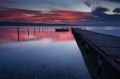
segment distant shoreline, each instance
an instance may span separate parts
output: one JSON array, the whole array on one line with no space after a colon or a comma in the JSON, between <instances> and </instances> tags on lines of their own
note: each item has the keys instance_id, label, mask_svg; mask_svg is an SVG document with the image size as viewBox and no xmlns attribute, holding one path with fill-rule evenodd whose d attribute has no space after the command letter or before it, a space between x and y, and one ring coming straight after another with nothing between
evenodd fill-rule
<instances>
[{"instance_id":1,"label":"distant shoreline","mask_svg":"<svg viewBox=\"0 0 120 79\"><path fill-rule=\"evenodd\" d=\"M120 26L120 24L109 24L111 23L107 24L41 24L33 23L29 23L15 22L0 22L0 26Z\"/></svg>"}]
</instances>

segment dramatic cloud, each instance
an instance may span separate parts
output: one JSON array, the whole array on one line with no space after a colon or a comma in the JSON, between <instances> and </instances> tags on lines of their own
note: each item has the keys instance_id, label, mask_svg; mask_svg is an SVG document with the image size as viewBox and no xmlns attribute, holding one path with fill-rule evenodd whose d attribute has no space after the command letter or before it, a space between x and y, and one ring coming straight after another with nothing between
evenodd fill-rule
<instances>
[{"instance_id":1,"label":"dramatic cloud","mask_svg":"<svg viewBox=\"0 0 120 79\"><path fill-rule=\"evenodd\" d=\"M113 12L118 13L120 13L120 8L117 8L113 10Z\"/></svg>"},{"instance_id":2,"label":"dramatic cloud","mask_svg":"<svg viewBox=\"0 0 120 79\"><path fill-rule=\"evenodd\" d=\"M1 8L0 11L0 22L19 22L34 23L44 23L55 24L59 23L57 24L62 23L78 23L83 21L86 17L84 13L83 12L69 11L63 10L59 10L43 11L35 11L31 10L19 9L10 9L6 8L5 10L5 8Z\"/></svg>"},{"instance_id":3,"label":"dramatic cloud","mask_svg":"<svg viewBox=\"0 0 120 79\"><path fill-rule=\"evenodd\" d=\"M120 0L105 0L103 1L107 1L119 3L120 1Z\"/></svg>"},{"instance_id":4,"label":"dramatic cloud","mask_svg":"<svg viewBox=\"0 0 120 79\"><path fill-rule=\"evenodd\" d=\"M107 8L102 7L98 7L90 14L92 15L88 18L89 22L90 20L97 23L97 22L100 23L108 23L106 24L115 23L113 24L118 23L119 23L120 19L120 15L118 14L113 14L111 15L104 13L110 10Z\"/></svg>"},{"instance_id":5,"label":"dramatic cloud","mask_svg":"<svg viewBox=\"0 0 120 79\"><path fill-rule=\"evenodd\" d=\"M76 11L60 10L48 10L44 11L36 10L18 9L10 8L0 8L0 22L17 22L32 23L36 23L53 24L100 24L98 23L104 24L104 23L108 24L112 23L116 24L114 23L119 23L120 19L120 15L119 13L113 14L109 14L105 13L110 11L108 10L110 9L102 7L98 7L93 10L94 11L87 13L89 12L80 12ZM118 11L118 8L117 11L116 10L116 8L114 12L119 12Z\"/></svg>"},{"instance_id":6,"label":"dramatic cloud","mask_svg":"<svg viewBox=\"0 0 120 79\"><path fill-rule=\"evenodd\" d=\"M106 12L110 10L107 8L101 7L97 7L96 9L95 7L95 11L94 9L92 13L95 14L99 15L100 14L104 14L102 13Z\"/></svg>"}]
</instances>

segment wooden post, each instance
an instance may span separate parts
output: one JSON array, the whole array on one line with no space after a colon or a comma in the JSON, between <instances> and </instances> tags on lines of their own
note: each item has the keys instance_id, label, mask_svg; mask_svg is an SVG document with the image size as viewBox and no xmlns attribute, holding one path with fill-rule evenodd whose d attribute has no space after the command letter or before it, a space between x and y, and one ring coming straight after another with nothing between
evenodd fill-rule
<instances>
[{"instance_id":1,"label":"wooden post","mask_svg":"<svg viewBox=\"0 0 120 79\"><path fill-rule=\"evenodd\" d=\"M39 31L40 33L40 29L39 27Z\"/></svg>"},{"instance_id":2,"label":"wooden post","mask_svg":"<svg viewBox=\"0 0 120 79\"><path fill-rule=\"evenodd\" d=\"M101 74L102 70L103 61L100 54L98 54L98 64L96 73L96 77L97 77Z\"/></svg>"},{"instance_id":3,"label":"wooden post","mask_svg":"<svg viewBox=\"0 0 120 79\"><path fill-rule=\"evenodd\" d=\"M34 35L36 35L35 28L34 29Z\"/></svg>"},{"instance_id":4,"label":"wooden post","mask_svg":"<svg viewBox=\"0 0 120 79\"><path fill-rule=\"evenodd\" d=\"M89 47L87 43L84 44L86 45L84 45L86 50L86 54L89 54L89 50L88 49Z\"/></svg>"},{"instance_id":5,"label":"wooden post","mask_svg":"<svg viewBox=\"0 0 120 79\"><path fill-rule=\"evenodd\" d=\"M29 37L29 27L28 29L28 39Z\"/></svg>"},{"instance_id":6,"label":"wooden post","mask_svg":"<svg viewBox=\"0 0 120 79\"><path fill-rule=\"evenodd\" d=\"M20 34L19 31L20 33L18 26L17 29L18 41L20 41Z\"/></svg>"}]
</instances>

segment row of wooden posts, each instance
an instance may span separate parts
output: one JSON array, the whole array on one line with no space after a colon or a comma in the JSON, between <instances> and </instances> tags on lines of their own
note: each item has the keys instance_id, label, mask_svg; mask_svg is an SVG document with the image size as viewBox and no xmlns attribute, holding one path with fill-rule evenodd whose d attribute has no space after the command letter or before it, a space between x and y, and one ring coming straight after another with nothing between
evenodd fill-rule
<instances>
[{"instance_id":1,"label":"row of wooden posts","mask_svg":"<svg viewBox=\"0 0 120 79\"><path fill-rule=\"evenodd\" d=\"M20 29L21 28L17 27L17 31L18 41L20 41ZM30 28L27 28L27 29L28 39L30 35ZM34 31L34 35L36 35L36 28L34 28L33 31ZM41 29L40 31L40 27L38 31L39 31L40 34ZM42 32L44 30L42 27ZM38 29L38 28L37 27L37 29Z\"/></svg>"}]
</instances>

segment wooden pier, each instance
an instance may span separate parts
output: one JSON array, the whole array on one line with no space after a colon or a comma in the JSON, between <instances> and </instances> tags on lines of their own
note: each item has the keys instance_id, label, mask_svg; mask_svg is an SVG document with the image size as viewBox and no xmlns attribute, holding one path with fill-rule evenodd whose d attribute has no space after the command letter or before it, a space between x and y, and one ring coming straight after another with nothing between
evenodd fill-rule
<instances>
[{"instance_id":1,"label":"wooden pier","mask_svg":"<svg viewBox=\"0 0 120 79\"><path fill-rule=\"evenodd\" d=\"M90 31L86 30L84 30L77 28L72 28L72 32L77 42L78 45L78 43L82 45L86 48L86 51L88 48L88 51L92 51L90 50L93 49L97 55L97 67L96 74L98 74L101 69L101 68L103 65L103 61L107 62L110 66L111 64L111 68L112 66L114 70L115 68L116 73L117 71L119 75L120 73L120 37L110 36L112 35L107 35L103 34ZM79 44L78 46L81 48ZM105 71L104 69L103 71Z\"/></svg>"}]
</instances>

